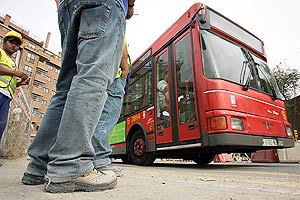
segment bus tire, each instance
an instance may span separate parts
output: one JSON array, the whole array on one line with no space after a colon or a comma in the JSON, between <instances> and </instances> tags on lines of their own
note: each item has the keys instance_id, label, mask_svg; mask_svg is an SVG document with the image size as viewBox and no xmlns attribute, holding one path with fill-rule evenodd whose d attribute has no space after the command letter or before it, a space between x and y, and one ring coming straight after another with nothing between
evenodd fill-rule
<instances>
[{"instance_id":1,"label":"bus tire","mask_svg":"<svg viewBox=\"0 0 300 200\"><path fill-rule=\"evenodd\" d=\"M155 157L153 153L151 152L147 152L147 145L146 147L147 142L146 141L143 133L141 130L137 130L134 134L132 138L130 139L129 148L129 159L133 164L140 165L144 165L144 166L153 164Z\"/></svg>"},{"instance_id":2,"label":"bus tire","mask_svg":"<svg viewBox=\"0 0 300 200\"><path fill-rule=\"evenodd\" d=\"M210 163L214 160L215 154L195 154L197 155L193 155L192 160L199 165L206 165Z\"/></svg>"}]
</instances>

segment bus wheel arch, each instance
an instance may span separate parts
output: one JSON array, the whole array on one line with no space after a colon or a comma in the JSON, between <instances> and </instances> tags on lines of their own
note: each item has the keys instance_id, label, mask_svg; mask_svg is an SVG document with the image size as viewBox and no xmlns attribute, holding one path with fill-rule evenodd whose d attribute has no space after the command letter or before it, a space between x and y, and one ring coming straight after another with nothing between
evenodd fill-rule
<instances>
[{"instance_id":1,"label":"bus wheel arch","mask_svg":"<svg viewBox=\"0 0 300 200\"><path fill-rule=\"evenodd\" d=\"M150 165L154 162L155 158L153 152L149 152L148 149L148 140L146 136L145 132L141 126L137 125L131 129L127 139L127 149L128 157L131 163L138 165Z\"/></svg>"}]
</instances>

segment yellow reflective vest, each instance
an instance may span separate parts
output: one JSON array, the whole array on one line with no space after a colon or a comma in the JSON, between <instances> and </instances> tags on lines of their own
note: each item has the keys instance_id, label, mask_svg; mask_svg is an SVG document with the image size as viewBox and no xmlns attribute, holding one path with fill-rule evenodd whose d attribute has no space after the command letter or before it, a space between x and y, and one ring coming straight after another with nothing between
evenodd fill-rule
<instances>
[{"instance_id":1,"label":"yellow reflective vest","mask_svg":"<svg viewBox=\"0 0 300 200\"><path fill-rule=\"evenodd\" d=\"M11 97L13 99L16 88L17 83L16 78L15 76L5 75L0 75L0 87L3 88L7 89L9 92ZM11 59L6 53L3 49L0 48L1 55L0 62L0 66L5 68L5 67L10 69L11 70L16 70L16 66L14 64L13 66L13 61Z\"/></svg>"},{"instance_id":2,"label":"yellow reflective vest","mask_svg":"<svg viewBox=\"0 0 300 200\"><path fill-rule=\"evenodd\" d=\"M124 40L124 44L126 49L127 57L128 55L127 61L129 69L129 73L131 69L131 60L129 55L129 51L128 44L126 38ZM119 67L117 74L115 78L119 78L122 74L122 69L123 68Z\"/></svg>"}]
</instances>

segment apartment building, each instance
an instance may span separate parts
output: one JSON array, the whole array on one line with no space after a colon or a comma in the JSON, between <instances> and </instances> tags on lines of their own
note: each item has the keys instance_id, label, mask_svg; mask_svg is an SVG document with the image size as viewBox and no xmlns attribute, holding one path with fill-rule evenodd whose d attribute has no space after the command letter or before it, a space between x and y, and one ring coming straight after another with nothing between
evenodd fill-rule
<instances>
[{"instance_id":1,"label":"apartment building","mask_svg":"<svg viewBox=\"0 0 300 200\"><path fill-rule=\"evenodd\" d=\"M22 86L22 90L24 90L25 96L27 96L29 104L31 108L27 113L31 118L31 123L30 127L31 131L31 140L34 138L39 127L43 116L48 105L51 97L55 92L55 87L59 71L60 72L61 56L52 52L48 50L48 46L51 35L49 32L47 36L45 42L39 39L24 28L18 25L11 20L11 16L8 15L4 16L0 16L0 43L2 48L3 38L8 31L13 30L19 32L22 36L25 42L21 47L21 49L13 56L20 70L21 70L28 74L31 78L30 84L27 86Z\"/></svg>"}]
</instances>

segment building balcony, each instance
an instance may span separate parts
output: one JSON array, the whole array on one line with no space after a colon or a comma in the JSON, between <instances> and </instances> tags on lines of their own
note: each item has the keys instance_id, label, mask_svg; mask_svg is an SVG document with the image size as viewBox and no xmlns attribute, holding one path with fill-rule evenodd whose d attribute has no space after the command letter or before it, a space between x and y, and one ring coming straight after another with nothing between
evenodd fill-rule
<instances>
[{"instance_id":1,"label":"building balcony","mask_svg":"<svg viewBox=\"0 0 300 200\"><path fill-rule=\"evenodd\" d=\"M42 87L38 87L34 86L32 90L32 94L33 93L41 95L45 92L44 91Z\"/></svg>"},{"instance_id":2,"label":"building balcony","mask_svg":"<svg viewBox=\"0 0 300 200\"><path fill-rule=\"evenodd\" d=\"M44 85L45 83L45 75L36 74L35 76L35 80L37 80L43 83Z\"/></svg>"}]
</instances>

